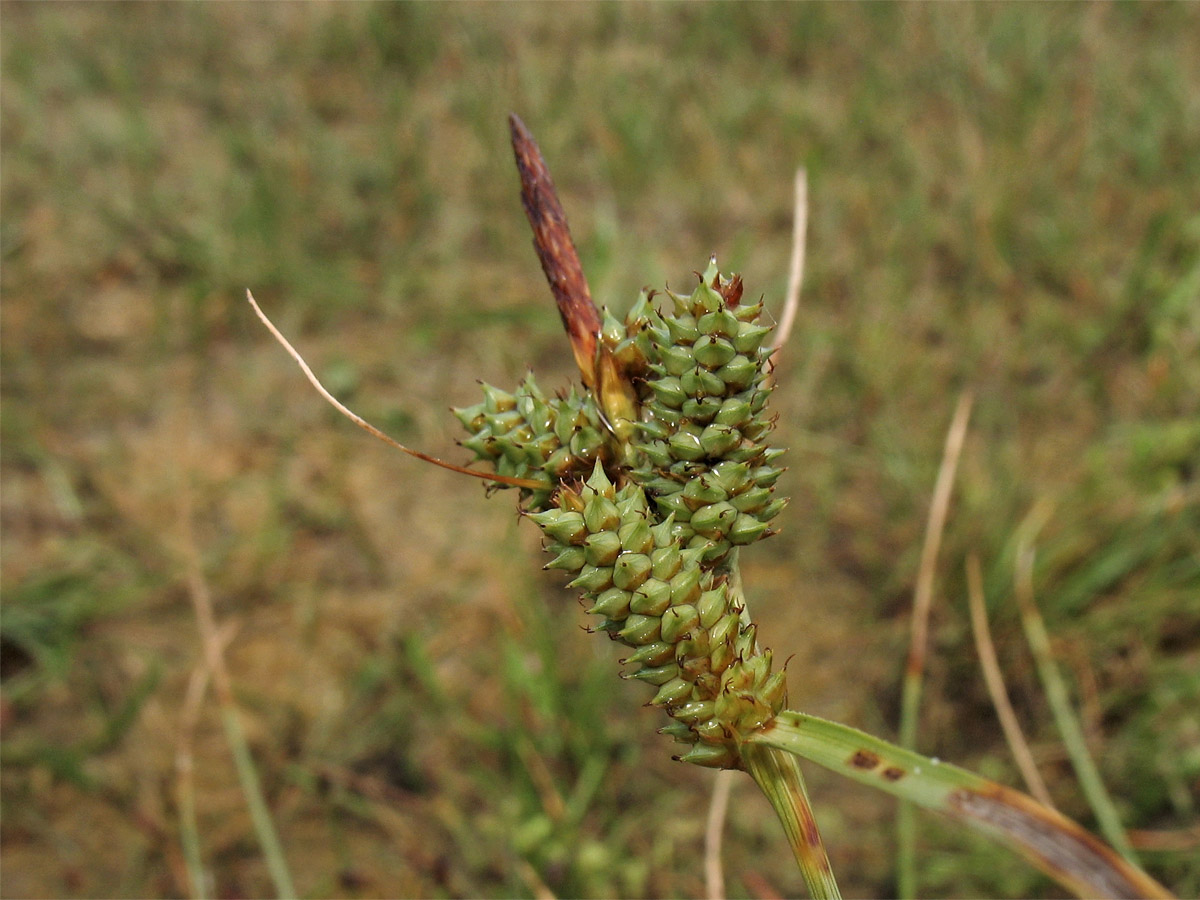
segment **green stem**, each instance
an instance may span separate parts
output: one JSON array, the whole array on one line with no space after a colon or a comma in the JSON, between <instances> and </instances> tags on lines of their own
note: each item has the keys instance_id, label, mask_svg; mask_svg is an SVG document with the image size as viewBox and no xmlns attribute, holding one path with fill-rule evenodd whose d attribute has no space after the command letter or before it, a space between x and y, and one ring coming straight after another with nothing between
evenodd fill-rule
<instances>
[{"instance_id":1,"label":"green stem","mask_svg":"<svg viewBox=\"0 0 1200 900\"><path fill-rule=\"evenodd\" d=\"M1140 864L1128 840L1118 812L1087 747L1087 742L1073 709L1068 688L1055 662L1049 634L1033 600L1032 571L1032 550L1025 546L1018 554L1018 588L1016 592L1024 631L1055 722L1079 781L1080 787L1094 814L1101 832L1117 851L1134 866Z\"/></svg>"},{"instance_id":2,"label":"green stem","mask_svg":"<svg viewBox=\"0 0 1200 900\"><path fill-rule=\"evenodd\" d=\"M180 836L192 900L201 900L206 894L199 834L196 817L194 791L189 779L186 789L179 795Z\"/></svg>"},{"instance_id":3,"label":"green stem","mask_svg":"<svg viewBox=\"0 0 1200 900\"><path fill-rule=\"evenodd\" d=\"M799 764L794 755L765 744L751 743L742 747L742 758L750 774L771 803L782 823L808 888L812 900L840 900L841 896L830 865L807 794Z\"/></svg>"},{"instance_id":4,"label":"green stem","mask_svg":"<svg viewBox=\"0 0 1200 900\"><path fill-rule=\"evenodd\" d=\"M741 756L749 772L780 818L812 898L819 900L841 896L819 832L798 762L793 755L764 745L744 744L741 748ZM751 627L752 622L741 576L738 550L731 551L728 564L730 597L739 608L742 627Z\"/></svg>"},{"instance_id":5,"label":"green stem","mask_svg":"<svg viewBox=\"0 0 1200 900\"><path fill-rule=\"evenodd\" d=\"M222 719L241 785L264 857L278 897L283 898L293 898L297 896L283 851L262 793L261 785L236 709L230 704L222 709Z\"/></svg>"},{"instance_id":6,"label":"green stem","mask_svg":"<svg viewBox=\"0 0 1200 900\"><path fill-rule=\"evenodd\" d=\"M897 837L897 896L903 900L910 900L916 896L917 889L915 808L911 802L902 799L898 805L896 821ZM900 746L915 751L920 701L922 690L922 671L909 665L903 683Z\"/></svg>"},{"instance_id":7,"label":"green stem","mask_svg":"<svg viewBox=\"0 0 1200 900\"><path fill-rule=\"evenodd\" d=\"M962 769L909 751L847 726L787 710L749 741L788 751L858 781L943 814L1010 847L1063 886L1085 897L1171 897L1165 888L1072 821L1023 794Z\"/></svg>"}]
</instances>

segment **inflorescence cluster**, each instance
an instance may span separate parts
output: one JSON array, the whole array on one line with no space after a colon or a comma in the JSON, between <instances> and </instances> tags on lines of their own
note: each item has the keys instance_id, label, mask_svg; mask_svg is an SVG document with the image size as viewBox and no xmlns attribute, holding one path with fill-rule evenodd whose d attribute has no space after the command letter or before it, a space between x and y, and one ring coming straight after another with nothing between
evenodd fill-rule
<instances>
[{"instance_id":1,"label":"inflorescence cluster","mask_svg":"<svg viewBox=\"0 0 1200 900\"><path fill-rule=\"evenodd\" d=\"M772 672L771 652L759 648L736 581L736 548L770 535L769 523L786 502L773 494L781 470L773 464L782 451L765 444L774 422L767 414L769 349L763 346L771 328L760 323L763 304L741 305L741 279L721 276L713 259L690 296L665 292L671 304L661 312L653 304L654 294L643 292L622 323L607 313L597 343L598 370L616 374L590 389L547 398L529 375L513 394L485 385L483 402L454 412L472 436L462 443L501 474L536 481L545 487L522 488L524 509L543 531L554 560L546 567L568 571L589 612L602 618L598 629L631 648L628 675L657 687L651 705L663 708L674 720L663 730L690 747L679 759L711 767L738 767L740 738L767 725L786 703L785 672Z\"/></svg>"}]
</instances>

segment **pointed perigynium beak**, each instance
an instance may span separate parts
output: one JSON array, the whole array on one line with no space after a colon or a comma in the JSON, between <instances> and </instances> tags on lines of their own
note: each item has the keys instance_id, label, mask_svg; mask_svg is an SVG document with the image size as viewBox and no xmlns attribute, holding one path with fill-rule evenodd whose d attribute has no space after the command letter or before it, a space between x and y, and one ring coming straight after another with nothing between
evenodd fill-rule
<instances>
[{"instance_id":1,"label":"pointed perigynium beak","mask_svg":"<svg viewBox=\"0 0 1200 900\"><path fill-rule=\"evenodd\" d=\"M585 386L593 389L596 385L597 336L601 327L600 315L593 301L560 203L547 167L536 142L522 121L513 113L509 118L512 143L521 182L522 201L534 235L534 245L555 299Z\"/></svg>"}]
</instances>

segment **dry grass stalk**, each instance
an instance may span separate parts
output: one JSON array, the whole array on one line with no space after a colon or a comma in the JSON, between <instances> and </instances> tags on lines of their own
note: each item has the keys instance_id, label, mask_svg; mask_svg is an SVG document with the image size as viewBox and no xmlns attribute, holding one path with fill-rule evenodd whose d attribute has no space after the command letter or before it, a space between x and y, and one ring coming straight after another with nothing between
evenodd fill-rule
<instances>
[{"instance_id":1,"label":"dry grass stalk","mask_svg":"<svg viewBox=\"0 0 1200 900\"><path fill-rule=\"evenodd\" d=\"M917 576L911 620L910 648L904 675L900 732L900 744L907 749L915 749L919 718L919 710L928 640L928 625L932 604L936 565L958 463L965 438L973 397L968 390L960 395L947 435L930 508ZM914 895L916 888L914 811L910 805L903 803L899 807L897 820L898 842L898 889L900 896L906 898Z\"/></svg>"},{"instance_id":2,"label":"dry grass stalk","mask_svg":"<svg viewBox=\"0 0 1200 900\"><path fill-rule=\"evenodd\" d=\"M524 479L513 478L497 474L480 472L453 464L428 454L403 445L363 419L340 402L326 389L303 358L264 313L249 290L246 290L246 297L257 316L276 340L296 362L308 380L323 398L345 417L376 438L401 451L418 459L460 474L517 487L533 488L538 487L538 483Z\"/></svg>"},{"instance_id":3,"label":"dry grass stalk","mask_svg":"<svg viewBox=\"0 0 1200 900\"><path fill-rule=\"evenodd\" d=\"M808 211L808 192L807 171L803 166L796 171L794 183L794 194L792 248L789 265L789 272L785 300L776 334L771 343L774 348L782 347L789 338L794 325L798 309L805 264Z\"/></svg>"},{"instance_id":4,"label":"dry grass stalk","mask_svg":"<svg viewBox=\"0 0 1200 900\"><path fill-rule=\"evenodd\" d=\"M723 770L718 772L714 781L705 830L705 873L706 895L709 900L722 900L726 896L724 875L721 854L724 830L730 795L733 787L734 773L728 770Z\"/></svg>"},{"instance_id":5,"label":"dry grass stalk","mask_svg":"<svg viewBox=\"0 0 1200 900\"><path fill-rule=\"evenodd\" d=\"M974 553L968 557L966 568L971 624L981 667L990 696L1009 746L1024 780L1032 795L1047 807L1055 808L1047 787L1038 770L1008 695L988 624L979 559Z\"/></svg>"}]
</instances>

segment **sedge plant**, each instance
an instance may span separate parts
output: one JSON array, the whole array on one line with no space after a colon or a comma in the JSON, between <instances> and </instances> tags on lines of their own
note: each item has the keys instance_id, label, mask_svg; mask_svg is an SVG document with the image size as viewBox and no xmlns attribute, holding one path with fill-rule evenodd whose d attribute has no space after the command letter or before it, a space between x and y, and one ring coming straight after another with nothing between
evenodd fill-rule
<instances>
[{"instance_id":1,"label":"sedge plant","mask_svg":"<svg viewBox=\"0 0 1200 900\"><path fill-rule=\"evenodd\" d=\"M740 276L721 273L714 258L708 260L689 293L643 291L623 320L596 309L545 162L528 130L515 115L510 123L525 208L544 273L551 287L580 373L580 386L560 395L546 395L531 374L511 391L484 384L482 401L453 411L469 435L462 442L485 470L458 467L400 445L337 403L253 301L255 311L326 399L361 426L411 455L518 491L520 511L544 534L550 569L563 570L592 620L591 630L622 645L623 676L643 682L666 720L661 729L681 746L675 759L703 767L747 771L776 810L812 897L840 896L797 761L805 759L944 815L1007 845L1079 896L1167 897L1165 888L1080 826L1024 794L842 725L788 709L786 673L759 643L738 567L741 549L769 537L786 501L775 491L783 449L771 444L772 328L763 318L763 302L745 303Z\"/></svg>"}]
</instances>

